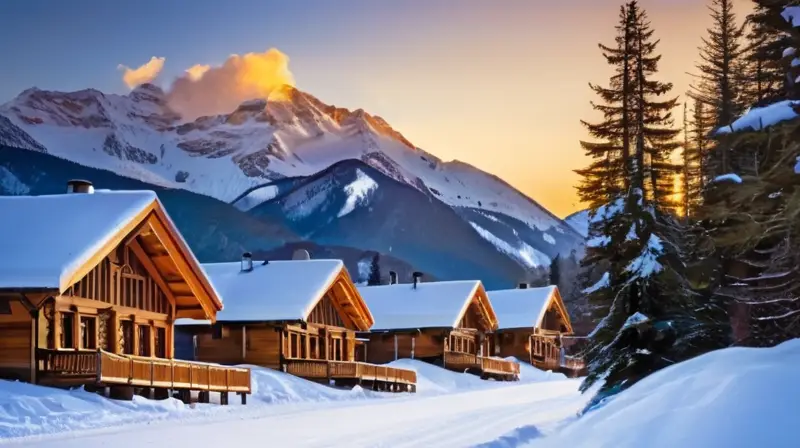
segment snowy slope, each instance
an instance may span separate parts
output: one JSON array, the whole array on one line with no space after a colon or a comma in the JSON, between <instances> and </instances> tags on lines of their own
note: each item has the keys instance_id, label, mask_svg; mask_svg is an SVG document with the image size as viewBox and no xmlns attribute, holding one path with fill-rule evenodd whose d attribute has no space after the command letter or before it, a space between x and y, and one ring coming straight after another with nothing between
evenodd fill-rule
<instances>
[{"instance_id":1,"label":"snowy slope","mask_svg":"<svg viewBox=\"0 0 800 448\"><path fill-rule=\"evenodd\" d=\"M570 215L563 220L576 231L584 237L588 236L589 228L589 210L581 210Z\"/></svg>"},{"instance_id":2,"label":"snowy slope","mask_svg":"<svg viewBox=\"0 0 800 448\"><path fill-rule=\"evenodd\" d=\"M382 119L360 110L352 111L327 105L310 95L287 86L281 101L256 100L246 102L230 114L201 118L186 123L171 109L164 93L157 87L145 83L127 95L106 94L92 89L68 93L29 89L0 108L0 116L7 117L8 125L23 130L50 153L91 167L107 169L119 174L159 185L186 189L230 202L249 189L285 177L308 176L344 159L360 159L394 179L431 194L452 207L469 207L510 216L535 229L571 234L571 229L544 208L503 181L462 162L444 162L417 148ZM249 198L247 208L271 198L263 190L258 198ZM5 127L0 121L0 136Z\"/></svg>"},{"instance_id":3,"label":"snowy slope","mask_svg":"<svg viewBox=\"0 0 800 448\"><path fill-rule=\"evenodd\" d=\"M716 351L670 367L654 373L612 399L602 407L590 411L552 436L533 442L530 447L620 448L727 447L746 447L767 446L785 448L800 446L800 434L797 430L797 404L800 400L800 388L796 385L800 372L800 340L791 340L773 348L732 348Z\"/></svg>"},{"instance_id":4,"label":"snowy slope","mask_svg":"<svg viewBox=\"0 0 800 448\"><path fill-rule=\"evenodd\" d=\"M261 369L256 370L254 394L247 406L197 405L193 408L173 400L158 402L140 399L126 403L107 400L84 392L68 392L27 385L0 382L2 408L10 411L7 415L0 414L0 438L28 435L26 439L0 440L63 448L76 447L114 446L118 448L148 446L227 446L234 440L238 446L261 445L319 447L368 447L381 446L404 447L434 446L439 447L465 447L483 443L493 446L496 441L513 431L523 440L549 433L586 403L587 397L577 393L579 380L501 382L483 381L472 375L456 373L416 361L405 360L397 362L417 370L420 387L417 394L393 394L354 390L336 390L277 372Z\"/></svg>"}]
</instances>

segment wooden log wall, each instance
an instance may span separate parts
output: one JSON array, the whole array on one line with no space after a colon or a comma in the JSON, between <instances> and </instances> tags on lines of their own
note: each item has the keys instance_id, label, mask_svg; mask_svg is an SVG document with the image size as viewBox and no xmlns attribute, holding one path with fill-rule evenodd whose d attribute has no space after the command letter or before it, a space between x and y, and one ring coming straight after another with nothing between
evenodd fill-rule
<instances>
[{"instance_id":1,"label":"wooden log wall","mask_svg":"<svg viewBox=\"0 0 800 448\"><path fill-rule=\"evenodd\" d=\"M100 262L97 266L78 282L67 290L63 295L94 300L116 306L120 306L162 314L168 314L171 306L164 293L129 247L122 246Z\"/></svg>"}]
</instances>

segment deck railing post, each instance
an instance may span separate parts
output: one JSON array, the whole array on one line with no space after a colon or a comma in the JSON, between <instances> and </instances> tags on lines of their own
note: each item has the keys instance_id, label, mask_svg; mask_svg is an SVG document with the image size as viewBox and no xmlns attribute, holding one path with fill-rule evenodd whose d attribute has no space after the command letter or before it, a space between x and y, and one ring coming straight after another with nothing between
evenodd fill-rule
<instances>
[{"instance_id":1,"label":"deck railing post","mask_svg":"<svg viewBox=\"0 0 800 448\"><path fill-rule=\"evenodd\" d=\"M96 381L97 383L101 383L102 377L101 355L101 349L98 349L96 355Z\"/></svg>"}]
</instances>

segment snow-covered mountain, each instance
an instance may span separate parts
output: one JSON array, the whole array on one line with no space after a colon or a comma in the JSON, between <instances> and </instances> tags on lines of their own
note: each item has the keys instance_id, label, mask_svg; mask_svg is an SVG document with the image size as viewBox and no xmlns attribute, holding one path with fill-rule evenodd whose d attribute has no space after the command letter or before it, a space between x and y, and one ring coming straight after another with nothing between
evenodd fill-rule
<instances>
[{"instance_id":1,"label":"snow-covered mountain","mask_svg":"<svg viewBox=\"0 0 800 448\"><path fill-rule=\"evenodd\" d=\"M589 210L585 209L574 213L563 219L569 225L577 232L585 237L588 236L589 230Z\"/></svg>"},{"instance_id":2,"label":"snow-covered mountain","mask_svg":"<svg viewBox=\"0 0 800 448\"><path fill-rule=\"evenodd\" d=\"M544 265L557 253L569 250L583 239L578 232L531 199L498 178L460 161L445 162L416 147L385 121L362 110L350 110L325 104L311 95L287 86L274 99L246 101L230 114L203 117L186 122L170 107L167 95L157 86L144 84L127 95L107 94L91 89L68 93L30 89L0 107L0 144L42 152L88 167L111 171L119 175L161 187L182 189L231 203L244 212L257 211L263 206L272 211L270 219L277 219L278 208L302 235L304 209L328 201L326 183L315 176L340 161L356 159L367 168L349 164L348 183L340 186L341 204L328 216L315 210L313 223L337 219L371 206L370 197L389 179L417 191L413 201L434 201L453 209L473 235L477 235L524 269ZM424 216L409 214L403 219L425 221ZM383 195L384 202L399 200ZM313 239L316 230L303 235ZM374 170L378 174L366 175L366 169ZM401 204L412 209L416 204Z\"/></svg>"}]
</instances>

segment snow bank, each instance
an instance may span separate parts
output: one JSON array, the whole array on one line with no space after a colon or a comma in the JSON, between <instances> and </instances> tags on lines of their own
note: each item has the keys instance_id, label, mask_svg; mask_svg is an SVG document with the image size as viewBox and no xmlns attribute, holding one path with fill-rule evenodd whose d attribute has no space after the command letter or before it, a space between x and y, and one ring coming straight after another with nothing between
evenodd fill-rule
<instances>
[{"instance_id":1,"label":"snow bank","mask_svg":"<svg viewBox=\"0 0 800 448\"><path fill-rule=\"evenodd\" d=\"M266 405L311 403L360 400L370 398L388 398L396 395L366 391L358 387L352 390L336 389L273 370L250 366L252 370L252 393L246 406L241 406L238 397L232 396L228 407L215 404L199 404L187 405L176 399L152 400L136 396L133 401L110 400L96 394L77 389L70 391L18 382L0 381L0 439L5 439L124 425L144 421L213 419L228 416L237 416L265 411ZM211 393L212 401L218 401L218 394Z\"/></svg>"},{"instance_id":2,"label":"snow bank","mask_svg":"<svg viewBox=\"0 0 800 448\"><path fill-rule=\"evenodd\" d=\"M477 376L470 374L454 372L423 361L410 359L401 359L387 364L388 366L412 370L417 373L417 395L453 393L479 389L486 389L502 387L511 387L520 383L528 383L567 380L566 376L560 373L540 370L526 362L509 356L506 360L520 362L520 382L500 382L481 379Z\"/></svg>"},{"instance_id":3,"label":"snow bank","mask_svg":"<svg viewBox=\"0 0 800 448\"><path fill-rule=\"evenodd\" d=\"M482 380L477 376L471 374L459 373L448 370L423 361L411 359L400 359L387 364L388 366L412 370L417 373L417 394L433 394L450 393L467 390L484 388L493 386L493 382Z\"/></svg>"},{"instance_id":4,"label":"snow bank","mask_svg":"<svg viewBox=\"0 0 800 448\"><path fill-rule=\"evenodd\" d=\"M797 430L797 405L800 401L800 387L796 386L800 373L800 338L768 349L732 348L716 351L662 370L646 378L618 395L602 407L589 412L552 435L525 445L531 448L565 446L574 447L652 448L697 447L752 447L759 446L792 447L800 446L800 434Z\"/></svg>"},{"instance_id":5,"label":"snow bank","mask_svg":"<svg viewBox=\"0 0 800 448\"><path fill-rule=\"evenodd\" d=\"M518 362L520 365L520 381L525 382L561 381L568 378L562 373L550 371L544 371L537 368L525 361L512 357L511 357L505 359Z\"/></svg>"}]
</instances>

